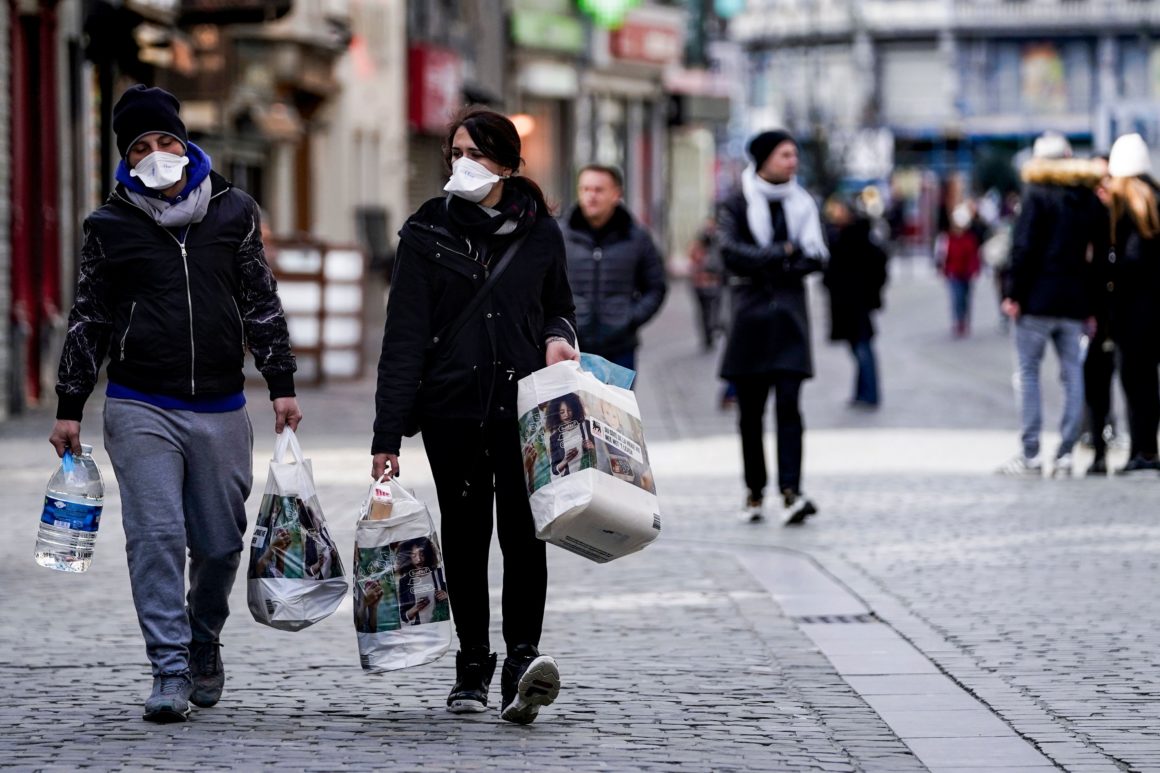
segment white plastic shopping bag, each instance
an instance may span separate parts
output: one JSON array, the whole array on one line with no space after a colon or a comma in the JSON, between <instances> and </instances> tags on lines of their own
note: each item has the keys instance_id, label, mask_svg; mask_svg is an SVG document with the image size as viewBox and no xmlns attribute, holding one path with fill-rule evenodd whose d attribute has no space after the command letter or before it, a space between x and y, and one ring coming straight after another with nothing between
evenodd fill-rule
<instances>
[{"instance_id":1,"label":"white plastic shopping bag","mask_svg":"<svg viewBox=\"0 0 1160 773\"><path fill-rule=\"evenodd\" d=\"M282 630L297 631L316 623L334 612L345 597L347 585L337 548L329 533L315 489L310 461L304 457L294 431L287 426L278 436L251 544L247 587L249 608L256 621Z\"/></svg>"},{"instance_id":2,"label":"white plastic shopping bag","mask_svg":"<svg viewBox=\"0 0 1160 773\"><path fill-rule=\"evenodd\" d=\"M424 664L440 658L449 649L453 632L441 550L434 522L426 506L395 481L378 480L373 484L360 514L356 529L355 545L354 618L362 668L369 672L382 672Z\"/></svg>"},{"instance_id":3,"label":"white plastic shopping bag","mask_svg":"<svg viewBox=\"0 0 1160 773\"><path fill-rule=\"evenodd\" d=\"M517 407L519 413L525 476L538 538L600 563L640 550L659 535L661 527L659 508L637 403L633 391L605 384L570 360L534 372L519 381Z\"/></svg>"}]
</instances>

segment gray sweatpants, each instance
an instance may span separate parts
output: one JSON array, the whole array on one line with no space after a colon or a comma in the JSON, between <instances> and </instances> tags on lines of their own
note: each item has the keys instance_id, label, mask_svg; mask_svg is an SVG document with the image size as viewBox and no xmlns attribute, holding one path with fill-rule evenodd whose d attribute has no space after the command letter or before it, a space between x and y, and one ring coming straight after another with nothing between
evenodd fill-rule
<instances>
[{"instance_id":1,"label":"gray sweatpants","mask_svg":"<svg viewBox=\"0 0 1160 773\"><path fill-rule=\"evenodd\" d=\"M245 408L225 413L203 413L163 409L134 400L106 399L104 414L104 440L119 486L133 599L154 675L186 670L190 640L216 641L228 615L228 597L238 569L247 522L245 504L252 485L252 428ZM185 594L186 550L189 554L190 588Z\"/></svg>"}]
</instances>

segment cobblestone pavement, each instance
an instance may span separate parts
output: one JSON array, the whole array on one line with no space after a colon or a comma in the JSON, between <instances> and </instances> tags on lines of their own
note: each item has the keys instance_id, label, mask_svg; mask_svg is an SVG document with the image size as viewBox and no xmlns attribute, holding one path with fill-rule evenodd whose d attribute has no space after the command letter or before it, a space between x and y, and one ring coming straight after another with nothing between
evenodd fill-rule
<instances>
[{"instance_id":1,"label":"cobblestone pavement","mask_svg":"<svg viewBox=\"0 0 1160 773\"><path fill-rule=\"evenodd\" d=\"M715 355L697 350L686 288L676 284L660 320L646 334L639 391L662 498L665 535L643 552L602 567L550 548L552 577L543 649L559 659L565 684L560 700L529 728L506 725L493 712L464 719L442 710L453 661L372 677L359 670L349 606L308 630L291 635L251 622L240 581L223 641L229 680L223 702L184 725L153 727L138 720L149 679L130 599L116 489L98 441L109 492L94 566L86 575L70 576L36 568L30 557L42 489L55 461L46 442L49 414L23 416L0 425L2 522L11 538L0 543L0 670L7 696L0 708L0 764L15 769L333 769L488 770L1003 770L1015 760L956 756L948 739L917 741L870 708L885 705L859 678L845 678L746 568L742 556L806 553L956 682L1060 768L1078 771L1160 769L1159 526L1160 480L1008 480L990 471L1017 448L1009 343L996 334L992 300L980 284L974 338L951 341L942 288L926 272L901 265L891 288L879 342L885 402L878 414L851 413L843 406L852 377L847 352L823 344L824 325L816 326L818 375L805 389L807 489L823 509L804 529L742 524L734 518L741 494L734 416L716 410ZM367 484L370 380L302 391L304 447L313 460L323 506L339 545L352 545L355 512ZM273 440L261 392L253 391L250 411L258 434L254 487L260 493ZM411 444L403 455L404 481L429 502L435 501L421 451ZM99 441L99 408L93 405L85 438ZM1046 417L1058 417L1058 389L1049 389ZM919 712L946 709L932 697L913 704ZM499 563L493 559L492 598L498 603Z\"/></svg>"}]
</instances>

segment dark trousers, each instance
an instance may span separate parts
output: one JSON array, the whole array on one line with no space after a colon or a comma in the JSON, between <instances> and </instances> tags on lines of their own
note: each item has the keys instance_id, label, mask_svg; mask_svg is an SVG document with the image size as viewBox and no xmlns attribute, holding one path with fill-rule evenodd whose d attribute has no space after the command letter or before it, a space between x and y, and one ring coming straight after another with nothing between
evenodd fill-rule
<instances>
[{"instance_id":1,"label":"dark trousers","mask_svg":"<svg viewBox=\"0 0 1160 773\"><path fill-rule=\"evenodd\" d=\"M435 482L441 514L441 535L449 597L461 649L489 646L488 557L491 543L494 501L499 542L503 557L502 630L509 653L518 643L538 646L542 630L547 584L546 544L536 537L523 471L518 424L514 419L489 421L482 430L474 421L438 422L424 420L422 435Z\"/></svg>"},{"instance_id":2,"label":"dark trousers","mask_svg":"<svg viewBox=\"0 0 1160 773\"><path fill-rule=\"evenodd\" d=\"M1088 414L1088 429L1096 457L1103 457L1106 453L1106 442L1103 431L1109 420L1111 409L1112 384L1115 368L1115 355L1114 348L1105 345L1109 343L1105 335L1098 333L1090 339L1084 363L1084 382L1085 402Z\"/></svg>"},{"instance_id":3,"label":"dark trousers","mask_svg":"<svg viewBox=\"0 0 1160 773\"><path fill-rule=\"evenodd\" d=\"M770 389L774 390L779 490L800 492L803 422L800 411L800 391L803 377L797 374L776 373L735 378L734 383L736 387L745 481L751 499L761 499L767 482L767 474L764 449L764 413Z\"/></svg>"},{"instance_id":4,"label":"dark trousers","mask_svg":"<svg viewBox=\"0 0 1160 773\"><path fill-rule=\"evenodd\" d=\"M855 341L849 341L849 347L857 365L853 401L871 405L878 405L879 399L878 382L876 360L871 338L865 338Z\"/></svg>"},{"instance_id":5,"label":"dark trousers","mask_svg":"<svg viewBox=\"0 0 1160 773\"><path fill-rule=\"evenodd\" d=\"M1141 456L1155 458L1157 454L1157 433L1160 428L1160 375L1158 371L1160 359L1153 343L1135 344L1127 346L1121 345L1119 351L1119 362L1122 385L1126 396L1131 443L1131 456Z\"/></svg>"},{"instance_id":6,"label":"dark trousers","mask_svg":"<svg viewBox=\"0 0 1160 773\"><path fill-rule=\"evenodd\" d=\"M700 287L695 289L695 293L698 304L698 322L703 348L707 350L712 348L714 338L719 328L718 323L721 290L717 287Z\"/></svg>"}]
</instances>

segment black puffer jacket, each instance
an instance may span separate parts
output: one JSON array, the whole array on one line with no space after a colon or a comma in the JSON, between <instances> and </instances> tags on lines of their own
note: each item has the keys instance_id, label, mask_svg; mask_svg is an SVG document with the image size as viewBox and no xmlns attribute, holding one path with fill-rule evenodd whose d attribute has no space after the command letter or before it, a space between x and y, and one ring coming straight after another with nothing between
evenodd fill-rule
<instances>
[{"instance_id":1,"label":"black puffer jacket","mask_svg":"<svg viewBox=\"0 0 1160 773\"><path fill-rule=\"evenodd\" d=\"M730 283L733 317L720 372L722 378L728 380L746 376L791 373L807 378L813 375L807 299L803 277L824 267L822 260L804 255L796 249L788 256L785 251L788 232L781 203L772 202L770 207L773 220L773 244L760 248L750 230L746 214L747 205L743 194L738 190L725 200L718 209L718 231L724 264L731 274Z\"/></svg>"},{"instance_id":2,"label":"black puffer jacket","mask_svg":"<svg viewBox=\"0 0 1160 773\"><path fill-rule=\"evenodd\" d=\"M372 453L398 453L402 437L415 419L420 429L427 418L482 420L486 418L515 418L517 381L545 365L545 342L551 336L561 336L575 344L575 317L560 231L553 218L540 216L530 227L525 241L472 320L468 321L450 343L432 348L433 338L451 325L486 281L485 269L472 256L472 248L454 228L448 216L445 198L428 200L402 227L388 306L378 376ZM487 250L497 262L513 237L500 237Z\"/></svg>"},{"instance_id":3,"label":"black puffer jacket","mask_svg":"<svg viewBox=\"0 0 1160 773\"><path fill-rule=\"evenodd\" d=\"M637 330L659 311L666 293L666 283L662 259L651 237L622 206L618 205L610 221L598 234L594 233L579 208L574 206L560 222L565 237L569 278L574 294L580 344L584 351L603 356L617 356L633 350L638 346Z\"/></svg>"},{"instance_id":4,"label":"black puffer jacket","mask_svg":"<svg viewBox=\"0 0 1160 773\"><path fill-rule=\"evenodd\" d=\"M1026 183L1019 215L1013 230L1010 263L1004 281L1004 295L1020 304L1021 312L1028 315L1082 319L1095 314L1097 286L1091 259L1106 255L1108 226L1106 210L1091 188L1099 179L1097 171L1078 161L1036 159L1024 166L1023 177Z\"/></svg>"},{"instance_id":5,"label":"black puffer jacket","mask_svg":"<svg viewBox=\"0 0 1160 773\"><path fill-rule=\"evenodd\" d=\"M872 338L874 334L871 312L882 307L882 290L888 280L887 267L888 255L872 239L869 219L856 217L852 222L842 227L829 227L827 234L830 258L825 270L824 283L830 294L830 340L855 342Z\"/></svg>"},{"instance_id":6,"label":"black puffer jacket","mask_svg":"<svg viewBox=\"0 0 1160 773\"><path fill-rule=\"evenodd\" d=\"M283 311L261 242L259 208L251 197L212 172L212 196L205 219L186 228L165 229L129 200L121 186L85 222L77 291L63 348L56 392L59 398L58 418L79 421L106 355L110 353L109 380L142 392L188 398L238 393L244 388L244 353L248 346L269 386L271 398L294 395L293 375L295 368Z\"/></svg>"},{"instance_id":7,"label":"black puffer jacket","mask_svg":"<svg viewBox=\"0 0 1160 773\"><path fill-rule=\"evenodd\" d=\"M1105 265L1106 287L1111 289L1108 299L1112 338L1120 347L1151 352L1160 352L1160 236L1149 239L1142 235L1130 212L1125 211L1115 224L1114 262ZM1160 199L1160 187L1153 179L1145 177L1145 181L1152 187L1155 195Z\"/></svg>"}]
</instances>

